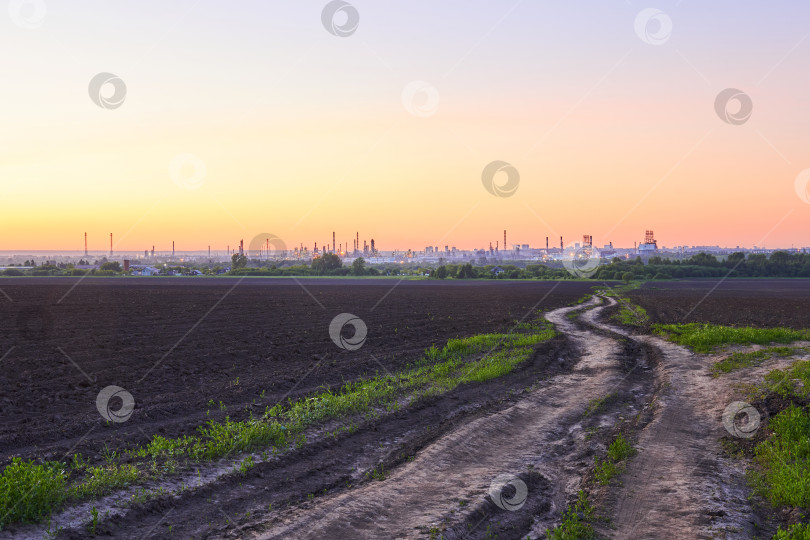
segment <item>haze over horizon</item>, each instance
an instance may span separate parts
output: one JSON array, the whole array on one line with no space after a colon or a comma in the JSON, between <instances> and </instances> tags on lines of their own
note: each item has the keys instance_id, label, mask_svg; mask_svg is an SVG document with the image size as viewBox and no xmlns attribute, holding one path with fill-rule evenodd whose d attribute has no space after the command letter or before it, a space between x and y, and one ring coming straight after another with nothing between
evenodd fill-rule
<instances>
[{"instance_id":1,"label":"haze over horizon","mask_svg":"<svg viewBox=\"0 0 810 540\"><path fill-rule=\"evenodd\" d=\"M810 53L810 6L785 1L748 7L725 0L708 6L674 1L655 4L662 14L639 32L637 19L648 3L565 5L524 2L351 2L360 18L357 28L343 37L330 33L321 19L326 1L225 4L210 1L144 2L132 5L76 1L69 7L52 2L13 2L0 19L0 43L7 52L0 61L7 79L0 92L4 128L0 136L1 250L82 250L84 231L92 238L91 250L106 250L113 231L116 251L166 250L173 240L186 251L224 248L263 232L275 233L290 247L324 243L337 230L337 242L375 238L381 249L422 249L427 245L484 248L508 230L511 243L575 242L590 233L596 245L631 246L652 228L662 244L782 247L809 245L810 206L796 179L810 166L807 58ZM482 186L482 172L493 160L508 163L520 174L515 193L493 195ZM752 114L738 121L723 121L715 106L719 94L737 88L752 102ZM110 83L101 87L93 101L91 83L101 72L115 75L126 87L119 95ZM731 101L726 112L734 119L742 102Z\"/></svg>"}]
</instances>

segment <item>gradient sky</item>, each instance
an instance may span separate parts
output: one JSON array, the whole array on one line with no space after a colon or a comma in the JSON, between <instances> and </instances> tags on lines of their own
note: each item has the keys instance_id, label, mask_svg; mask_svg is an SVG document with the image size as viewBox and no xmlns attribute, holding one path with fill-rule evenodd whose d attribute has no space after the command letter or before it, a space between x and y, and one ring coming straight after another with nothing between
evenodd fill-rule
<instances>
[{"instance_id":1,"label":"gradient sky","mask_svg":"<svg viewBox=\"0 0 810 540\"><path fill-rule=\"evenodd\" d=\"M810 3L663 2L653 5L672 18L672 34L663 45L647 45L633 30L636 14L652 5L633 1L546 2L532 1L353 1L361 19L357 31L349 37L333 37L320 22L324 1L223 2L185 0L118 2L50 1L39 28L22 28L9 13L0 13L1 83L0 176L0 249L82 249L85 230L95 250L106 249L113 231L117 250L170 249L174 239L179 250L220 249L267 231L281 237L289 246L321 244L338 231L338 242L374 238L383 250L451 244L466 249L494 244L508 228L510 242L541 245L549 235L553 244L591 234L596 244L633 245L651 227L662 245L810 246L810 207L795 193L794 180L810 163L810 77ZM732 86L751 96L754 114L743 126L724 123L713 110L716 94ZM493 197L481 184L482 169L493 160L507 161L520 172L520 186L511 198ZM106 111L88 96L88 82L99 72L112 72L126 82L127 98L120 108ZM408 114L401 91L415 79L432 84L440 96L436 113L425 118ZM173 157L193 153L207 167L203 185L190 191L174 183L168 171Z\"/></svg>"}]
</instances>

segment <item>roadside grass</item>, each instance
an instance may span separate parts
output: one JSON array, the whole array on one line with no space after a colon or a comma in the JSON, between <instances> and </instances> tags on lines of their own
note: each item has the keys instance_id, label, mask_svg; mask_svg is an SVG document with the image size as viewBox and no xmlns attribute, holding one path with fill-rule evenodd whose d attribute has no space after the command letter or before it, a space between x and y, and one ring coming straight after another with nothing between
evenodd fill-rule
<instances>
[{"instance_id":1,"label":"roadside grass","mask_svg":"<svg viewBox=\"0 0 810 540\"><path fill-rule=\"evenodd\" d=\"M595 464L594 474L596 479L600 485L608 485L610 481L624 470L625 466L624 461L635 453L635 451L627 440L620 434L611 444L608 449L606 459L600 463L599 458L595 456L594 460Z\"/></svg>"},{"instance_id":2,"label":"roadside grass","mask_svg":"<svg viewBox=\"0 0 810 540\"><path fill-rule=\"evenodd\" d=\"M605 296L615 298L618 302L618 312L612 316L612 319L625 326L646 327L651 322L645 309L640 306L636 305L628 298L624 295L629 291L639 288L643 282L634 282L629 284L623 285L601 290L600 293Z\"/></svg>"},{"instance_id":3,"label":"roadside grass","mask_svg":"<svg viewBox=\"0 0 810 540\"><path fill-rule=\"evenodd\" d=\"M789 368L773 370L766 374L762 382L753 391L751 397L762 403L771 394L778 395L786 406L761 427L768 436L753 448L753 466L748 472L748 479L755 493L775 507L792 508L804 512L810 507L810 410L807 405L810 400L810 360L797 360ZM785 529L780 528L773 538L779 540L810 539L810 525L806 523L797 523Z\"/></svg>"},{"instance_id":4,"label":"roadside grass","mask_svg":"<svg viewBox=\"0 0 810 540\"><path fill-rule=\"evenodd\" d=\"M788 506L802 508L810 508L810 437L810 414L802 408L792 405L769 421L769 428L774 433L768 439L757 445L754 460L758 466L751 475L752 483L756 492L765 498L774 506Z\"/></svg>"},{"instance_id":5,"label":"roadside grass","mask_svg":"<svg viewBox=\"0 0 810 540\"><path fill-rule=\"evenodd\" d=\"M765 345L773 343L791 343L797 341L810 339L810 330L798 330L787 328L768 328L734 327L702 323L687 323L685 324L657 324L653 325L654 332L678 344L690 347L696 352L707 353L719 347L729 345L749 345L756 344Z\"/></svg>"},{"instance_id":6,"label":"roadside grass","mask_svg":"<svg viewBox=\"0 0 810 540\"><path fill-rule=\"evenodd\" d=\"M62 464L55 462L47 462L43 464L37 464L32 461L24 461L20 458L14 458L0 476L0 531L7 524L14 522L36 522L47 516L66 499L66 475Z\"/></svg>"},{"instance_id":7,"label":"roadside grass","mask_svg":"<svg viewBox=\"0 0 810 540\"><path fill-rule=\"evenodd\" d=\"M105 464L93 467L79 455L71 456L70 465L52 462L39 465L16 458L5 468L0 477L0 529L8 523L41 521L67 500L86 500L122 488L173 473L182 463L211 461L241 452L270 447L274 454L306 443L305 429L330 420L345 420L362 413L371 418L383 411L396 410L430 396L441 395L463 384L485 382L508 374L532 356L535 346L556 336L553 326L545 321L522 323L515 333L493 333L448 340L444 347L430 346L419 360L403 371L346 383L339 389L326 389L314 395L267 407L263 415L257 416L250 412L247 419L236 421L227 416L221 421L211 420L196 429L196 434L173 438L154 435L148 444L123 451L105 452ZM253 457L247 457L235 470L237 474L244 474L254 466ZM117 464L125 455L130 463Z\"/></svg>"},{"instance_id":8,"label":"roadside grass","mask_svg":"<svg viewBox=\"0 0 810 540\"><path fill-rule=\"evenodd\" d=\"M789 368L782 370L774 370L765 375L764 380L763 387L765 391L773 392L782 397L788 399L802 403L806 403L810 398L810 361L804 360L800 360L793 363Z\"/></svg>"},{"instance_id":9,"label":"roadside grass","mask_svg":"<svg viewBox=\"0 0 810 540\"><path fill-rule=\"evenodd\" d=\"M580 490L578 494L578 499L574 504L569 506L563 514L562 523L553 529L546 529L546 538L550 540L586 540L595 538L595 532L590 522L593 518L594 510L593 506L588 502L587 497L584 491Z\"/></svg>"},{"instance_id":10,"label":"roadside grass","mask_svg":"<svg viewBox=\"0 0 810 540\"><path fill-rule=\"evenodd\" d=\"M777 356L782 357L792 356L803 352L807 352L807 348L798 348L783 346L770 347L756 351L746 352L735 352L714 364L711 369L712 375L716 377L724 373L728 373L740 369L758 366L767 360Z\"/></svg>"},{"instance_id":11,"label":"roadside grass","mask_svg":"<svg viewBox=\"0 0 810 540\"><path fill-rule=\"evenodd\" d=\"M625 299L620 299L619 304L619 309L615 317L621 324L631 326L643 326L649 322L649 317L646 311L641 306L637 306L630 303Z\"/></svg>"},{"instance_id":12,"label":"roadside grass","mask_svg":"<svg viewBox=\"0 0 810 540\"><path fill-rule=\"evenodd\" d=\"M595 398L590 401L589 402L583 414L583 418L604 410L608 403L616 399L617 395L615 392L611 392L600 398Z\"/></svg>"},{"instance_id":13,"label":"roadside grass","mask_svg":"<svg viewBox=\"0 0 810 540\"><path fill-rule=\"evenodd\" d=\"M806 540L810 539L810 524L805 524L799 523L791 526L786 530L784 530L780 527L773 539L776 540Z\"/></svg>"}]
</instances>

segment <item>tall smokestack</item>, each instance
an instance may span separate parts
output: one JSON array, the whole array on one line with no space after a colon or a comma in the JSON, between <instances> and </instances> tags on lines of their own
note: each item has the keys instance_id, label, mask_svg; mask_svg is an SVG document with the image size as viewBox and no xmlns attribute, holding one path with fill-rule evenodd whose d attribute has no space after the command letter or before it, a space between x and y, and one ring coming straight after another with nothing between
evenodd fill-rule
<instances>
[{"instance_id":1,"label":"tall smokestack","mask_svg":"<svg viewBox=\"0 0 810 540\"><path fill-rule=\"evenodd\" d=\"M336 245L335 242L335 233L333 230L333 235L332 250L334 253Z\"/></svg>"},{"instance_id":2,"label":"tall smokestack","mask_svg":"<svg viewBox=\"0 0 810 540\"><path fill-rule=\"evenodd\" d=\"M175 255L175 241L172 241L172 257L176 256Z\"/></svg>"},{"instance_id":3,"label":"tall smokestack","mask_svg":"<svg viewBox=\"0 0 810 540\"><path fill-rule=\"evenodd\" d=\"M563 241L563 237L561 235L560 240L560 246L561 252L564 248Z\"/></svg>"},{"instance_id":4,"label":"tall smokestack","mask_svg":"<svg viewBox=\"0 0 810 540\"><path fill-rule=\"evenodd\" d=\"M506 230L504 230L504 249L506 252L507 248L507 241Z\"/></svg>"},{"instance_id":5,"label":"tall smokestack","mask_svg":"<svg viewBox=\"0 0 810 540\"><path fill-rule=\"evenodd\" d=\"M84 236L84 252L85 256L88 256L88 249L87 238L87 234L85 231Z\"/></svg>"},{"instance_id":6,"label":"tall smokestack","mask_svg":"<svg viewBox=\"0 0 810 540\"><path fill-rule=\"evenodd\" d=\"M110 233L110 255L112 258L113 254L113 233Z\"/></svg>"},{"instance_id":7,"label":"tall smokestack","mask_svg":"<svg viewBox=\"0 0 810 540\"><path fill-rule=\"evenodd\" d=\"M546 249L548 252L549 246L549 237L546 237Z\"/></svg>"}]
</instances>

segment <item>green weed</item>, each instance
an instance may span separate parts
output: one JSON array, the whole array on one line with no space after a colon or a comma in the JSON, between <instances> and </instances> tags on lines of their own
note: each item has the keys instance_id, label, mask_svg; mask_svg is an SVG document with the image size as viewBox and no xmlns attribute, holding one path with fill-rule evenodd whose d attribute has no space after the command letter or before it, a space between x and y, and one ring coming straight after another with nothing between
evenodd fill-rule
<instances>
[{"instance_id":1,"label":"green weed","mask_svg":"<svg viewBox=\"0 0 810 540\"><path fill-rule=\"evenodd\" d=\"M746 345L757 344L764 345L772 343L789 343L810 338L810 330L798 330L786 328L769 328L735 327L717 325L705 323L688 323L686 324L657 324L653 326L655 332L678 344L687 346L698 352L707 353L718 347L728 345Z\"/></svg>"}]
</instances>

